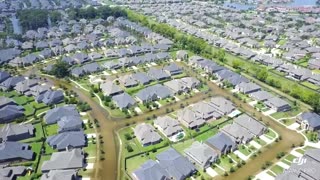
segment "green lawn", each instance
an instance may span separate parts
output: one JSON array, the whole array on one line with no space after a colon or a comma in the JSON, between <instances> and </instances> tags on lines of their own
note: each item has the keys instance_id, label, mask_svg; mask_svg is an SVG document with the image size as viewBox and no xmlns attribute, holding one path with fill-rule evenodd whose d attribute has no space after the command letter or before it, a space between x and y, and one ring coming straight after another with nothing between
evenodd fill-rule
<instances>
[{"instance_id":1,"label":"green lawn","mask_svg":"<svg viewBox=\"0 0 320 180\"><path fill-rule=\"evenodd\" d=\"M185 149L189 148L195 140L191 139L189 139L185 141L184 140L176 144L174 144L171 146L179 152L179 153L183 154Z\"/></svg>"},{"instance_id":2,"label":"green lawn","mask_svg":"<svg viewBox=\"0 0 320 180\"><path fill-rule=\"evenodd\" d=\"M306 86L312 89L317 90L320 88L320 87L316 85L306 81L302 82L301 84Z\"/></svg>"},{"instance_id":3,"label":"green lawn","mask_svg":"<svg viewBox=\"0 0 320 180\"><path fill-rule=\"evenodd\" d=\"M238 150L243 154L247 156L251 153L249 149L247 149L244 145L240 145L242 146L239 146Z\"/></svg>"},{"instance_id":4,"label":"green lawn","mask_svg":"<svg viewBox=\"0 0 320 180\"><path fill-rule=\"evenodd\" d=\"M299 108L295 108L291 110L286 112L278 112L271 114L272 117L276 119L284 118L293 117L299 114L301 111Z\"/></svg>"},{"instance_id":5,"label":"green lawn","mask_svg":"<svg viewBox=\"0 0 320 180\"><path fill-rule=\"evenodd\" d=\"M268 137L275 138L276 136L276 135L272 130L268 129L268 131L264 134L267 135Z\"/></svg>"},{"instance_id":6,"label":"green lawn","mask_svg":"<svg viewBox=\"0 0 320 180\"><path fill-rule=\"evenodd\" d=\"M51 124L53 125L49 125L45 126L45 130L46 136L50 136L54 135L58 133L58 128L59 128L57 124Z\"/></svg>"},{"instance_id":7,"label":"green lawn","mask_svg":"<svg viewBox=\"0 0 320 180\"><path fill-rule=\"evenodd\" d=\"M303 149L300 149L296 150L296 151L302 154L306 153L305 152L305 150Z\"/></svg>"},{"instance_id":8,"label":"green lawn","mask_svg":"<svg viewBox=\"0 0 320 180\"><path fill-rule=\"evenodd\" d=\"M284 119L286 120L281 120L281 122L285 124L287 126L289 126L296 122L296 119Z\"/></svg>"},{"instance_id":9,"label":"green lawn","mask_svg":"<svg viewBox=\"0 0 320 180\"><path fill-rule=\"evenodd\" d=\"M297 158L297 157L291 154L290 154L286 156L285 159L291 162L296 158Z\"/></svg>"},{"instance_id":10,"label":"green lawn","mask_svg":"<svg viewBox=\"0 0 320 180\"><path fill-rule=\"evenodd\" d=\"M40 157L39 167L37 173L41 173L41 167L44 161L46 161L50 160L51 156L52 155L44 155Z\"/></svg>"},{"instance_id":11,"label":"green lawn","mask_svg":"<svg viewBox=\"0 0 320 180\"><path fill-rule=\"evenodd\" d=\"M25 106L24 104L25 113L24 111L25 116L30 116L34 114L35 113L35 109L33 108L31 104L26 104Z\"/></svg>"},{"instance_id":12,"label":"green lawn","mask_svg":"<svg viewBox=\"0 0 320 180\"><path fill-rule=\"evenodd\" d=\"M282 173L284 170L283 168L277 165L274 165L270 170L273 172L278 175Z\"/></svg>"},{"instance_id":13,"label":"green lawn","mask_svg":"<svg viewBox=\"0 0 320 180\"><path fill-rule=\"evenodd\" d=\"M218 165L222 167L227 171L229 171L231 167L232 167L237 163L233 162L231 164L229 160L230 158L226 156L222 156L220 159L220 164Z\"/></svg>"},{"instance_id":14,"label":"green lawn","mask_svg":"<svg viewBox=\"0 0 320 180\"><path fill-rule=\"evenodd\" d=\"M254 138L254 141L262 146L266 145L266 142L261 139L257 138Z\"/></svg>"},{"instance_id":15,"label":"green lawn","mask_svg":"<svg viewBox=\"0 0 320 180\"><path fill-rule=\"evenodd\" d=\"M26 139L21 141L24 142L31 142L36 141L42 138L43 137L44 137L41 123L38 123L34 125L35 131L35 136L32 138Z\"/></svg>"},{"instance_id":16,"label":"green lawn","mask_svg":"<svg viewBox=\"0 0 320 180\"><path fill-rule=\"evenodd\" d=\"M306 131L304 132L303 132L306 136L310 142L312 142L317 143L318 141L318 133L310 131Z\"/></svg>"},{"instance_id":17,"label":"green lawn","mask_svg":"<svg viewBox=\"0 0 320 180\"><path fill-rule=\"evenodd\" d=\"M87 154L88 152L88 157L96 157L97 151L96 152L97 148L96 144L94 144L91 142L87 144L89 145L88 146L84 148L84 150Z\"/></svg>"}]
</instances>

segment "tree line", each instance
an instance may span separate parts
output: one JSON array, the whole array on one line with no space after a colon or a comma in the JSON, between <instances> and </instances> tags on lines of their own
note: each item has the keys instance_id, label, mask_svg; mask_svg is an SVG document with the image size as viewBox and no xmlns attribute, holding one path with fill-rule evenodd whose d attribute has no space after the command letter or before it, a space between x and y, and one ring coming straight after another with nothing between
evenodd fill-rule
<instances>
[{"instance_id":1,"label":"tree line","mask_svg":"<svg viewBox=\"0 0 320 180\"><path fill-rule=\"evenodd\" d=\"M181 32L173 27L169 26L168 24L160 23L148 19L144 16L130 10L126 10L128 19L134 22L138 22L145 26L150 27L153 31L173 40L178 48L189 50L206 58L212 59L216 59L223 63L227 60L225 51L221 49L220 50L216 50L204 40ZM256 66L256 72L253 76L271 86L275 87L279 89L285 93L290 95L312 106L315 112L320 112L320 93L315 92L302 86L298 84L292 84L290 85L286 84L282 84L281 80L269 73L266 69L262 67ZM237 61L234 65L235 67L242 66Z\"/></svg>"},{"instance_id":2,"label":"tree line","mask_svg":"<svg viewBox=\"0 0 320 180\"><path fill-rule=\"evenodd\" d=\"M86 19L94 19L99 18L106 19L111 16L116 17L114 18L121 17L125 17L127 16L126 11L118 7L110 8L112 7L106 6L100 6L96 8L95 8L91 6L87 8L80 8L82 9L76 8L75 8L68 10L69 18L74 20L78 20L83 18Z\"/></svg>"}]
</instances>

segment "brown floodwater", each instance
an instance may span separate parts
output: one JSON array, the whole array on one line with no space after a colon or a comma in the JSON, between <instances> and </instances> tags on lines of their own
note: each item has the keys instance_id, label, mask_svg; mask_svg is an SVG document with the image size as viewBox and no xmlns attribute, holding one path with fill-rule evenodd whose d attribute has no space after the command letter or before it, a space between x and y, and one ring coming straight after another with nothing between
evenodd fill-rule
<instances>
[{"instance_id":1,"label":"brown floodwater","mask_svg":"<svg viewBox=\"0 0 320 180\"><path fill-rule=\"evenodd\" d=\"M90 116L98 120L100 127L96 131L102 136L103 144L98 144L97 158L91 178L97 180L115 180L120 177L120 173L124 172L119 172L121 160L119 162L119 141L116 134L117 130L125 126L129 123L135 123L145 121L147 117L153 116L153 114L157 116L165 114L167 108L176 110L180 108L180 103L186 103L191 104L207 98L210 96L204 93L197 94L189 99L165 106L157 110L138 116L127 119L117 119L110 116L109 113L84 91L64 81L46 77L46 78L51 80L56 85L62 85L78 94L79 99L88 103L91 107ZM249 114L254 114L257 119L261 119L266 123L281 136L283 140L278 143L275 143L267 147L255 158L249 161L240 169L226 177L218 177L214 179L239 180L246 179L251 175L253 175L260 171L263 164L267 161L276 160L277 153L282 152L290 152L292 144L297 145L304 141L303 137L299 134L284 127L270 118L263 115L255 110L249 105L233 97L231 93L218 87L215 83L207 82L212 91L211 94L218 95L230 98L236 105ZM198 76L190 68L181 63L180 65L184 66L186 70L194 76ZM99 149L103 149L105 153L101 153ZM99 157L104 157L104 160L99 160Z\"/></svg>"}]
</instances>

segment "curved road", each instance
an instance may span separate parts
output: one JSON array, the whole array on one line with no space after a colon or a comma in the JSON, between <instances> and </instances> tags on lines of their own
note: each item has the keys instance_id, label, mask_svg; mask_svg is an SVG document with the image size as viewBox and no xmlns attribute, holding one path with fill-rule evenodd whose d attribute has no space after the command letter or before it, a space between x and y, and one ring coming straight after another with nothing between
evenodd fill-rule
<instances>
[{"instance_id":1,"label":"curved road","mask_svg":"<svg viewBox=\"0 0 320 180\"><path fill-rule=\"evenodd\" d=\"M116 134L117 130L125 126L129 123L134 123L144 121L149 117L154 114L158 116L166 113L166 108L173 109L175 110L180 108L180 104L187 102L191 104L207 98L210 96L207 94L201 93L186 100L169 105L148 113L128 119L116 120L112 118L104 108L100 106L98 102L91 98L89 94L80 89L73 86L64 81L46 77L52 81L57 85L63 85L70 90L73 90L81 100L87 102L92 108L90 115L99 121L100 128L98 128L98 134L102 135L103 144L98 143L97 162L94 168L94 172L92 175L92 179L100 180L109 179L116 179L122 172L118 172L118 167L120 167L118 160L119 154L119 142ZM253 107L233 97L231 93L218 87L215 83L208 82L209 87L213 90L214 95L218 95L230 98L237 106L242 108L246 112L250 114L255 114L256 118L260 120L260 118L279 134L284 139L279 143L275 143L265 148L259 156L251 160L244 166L240 169L226 177L219 177L219 179L246 179L251 175L258 173L261 169L262 164L267 161L276 160L277 153L282 152L289 152L293 143L297 145L304 141L303 137L299 134L286 128L280 124L256 111ZM196 74L188 67L182 64L188 71L191 75L196 76ZM106 153L102 155L99 149L102 149ZM104 160L99 160L99 157L104 157Z\"/></svg>"}]
</instances>

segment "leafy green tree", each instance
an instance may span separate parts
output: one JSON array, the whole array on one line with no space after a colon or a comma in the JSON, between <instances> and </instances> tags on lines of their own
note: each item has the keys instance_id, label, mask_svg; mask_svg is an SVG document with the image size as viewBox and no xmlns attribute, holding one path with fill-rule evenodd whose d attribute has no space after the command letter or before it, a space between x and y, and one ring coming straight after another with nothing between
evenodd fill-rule
<instances>
[{"instance_id":1,"label":"leafy green tree","mask_svg":"<svg viewBox=\"0 0 320 180\"><path fill-rule=\"evenodd\" d=\"M55 64L54 64L50 73L58 78L63 78L69 75L69 64L63 61L59 61Z\"/></svg>"}]
</instances>

